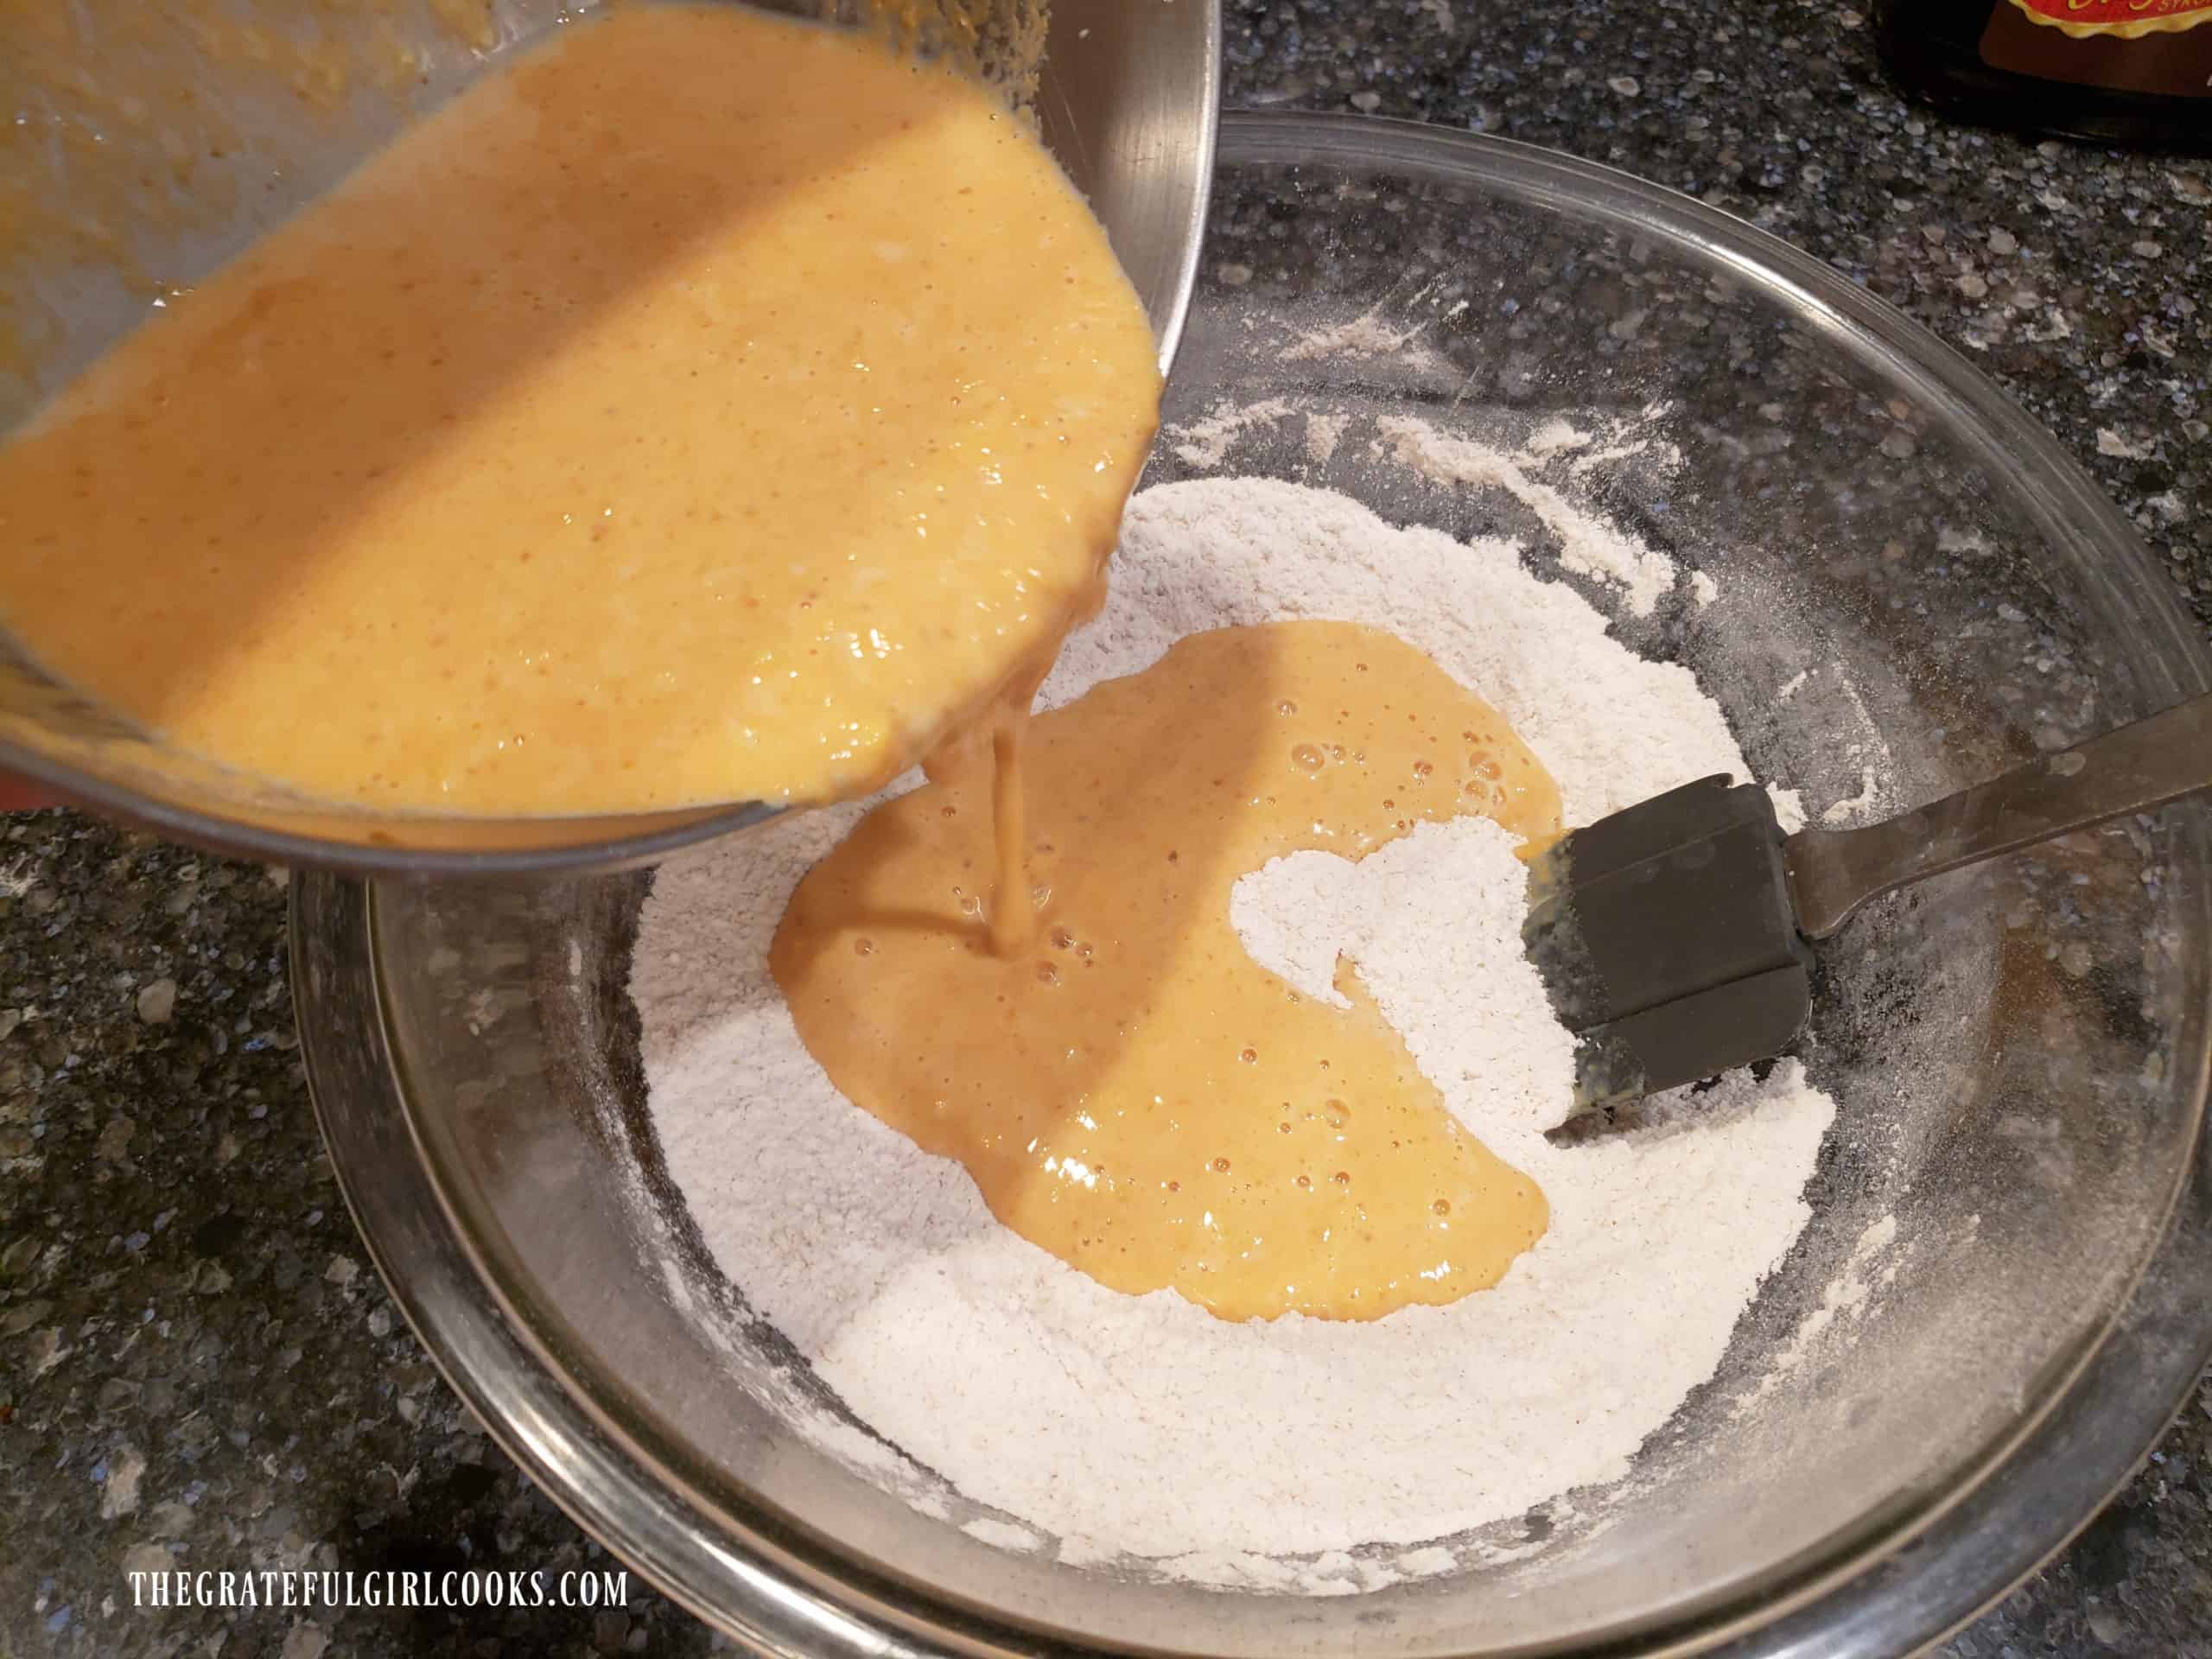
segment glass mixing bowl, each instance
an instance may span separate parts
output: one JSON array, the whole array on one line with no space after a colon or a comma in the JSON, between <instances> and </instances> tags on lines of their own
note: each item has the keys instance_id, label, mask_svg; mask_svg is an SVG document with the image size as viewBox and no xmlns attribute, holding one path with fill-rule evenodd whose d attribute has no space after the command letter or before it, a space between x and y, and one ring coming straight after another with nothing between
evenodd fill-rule
<instances>
[{"instance_id":1,"label":"glass mixing bowl","mask_svg":"<svg viewBox=\"0 0 2212 1659\"><path fill-rule=\"evenodd\" d=\"M296 989L315 1093L340 1174L377 1262L444 1371L525 1469L588 1528L702 1617L771 1652L1003 1653L1082 1649L1255 1656L1731 1652L1804 1656L1905 1650L1972 1614L2064 1541L2147 1449L2212 1348L2212 1160L2202 1145L2212 981L2212 814L2199 803L2080 836L1884 901L1825 947L1806 1065L1840 1109L1808 1193L1815 1217L1738 1326L1720 1373L1650 1440L1621 1488L1575 1497L1606 1524L1574 1529L1549 1512L1448 1544L1464 1562L1446 1576L1331 1599L1216 1591L1001 1552L962 1532L977 1510L950 1493L933 1519L884 1489L885 1452L834 1455L794 1424L836 1420L841 1403L716 1272L657 1154L625 980L647 874L556 884L356 884L311 874L296 887ZM1388 518L1527 537L1541 569L1549 544L1507 496L1441 489L1372 465L1363 422L1412 409L1449 431L1527 431L1552 414L1661 421L1682 457L1671 476L1629 456L1587 468L1579 485L1611 517L1719 581L1721 601L1615 622L1637 650L1686 662L1727 709L1751 764L1820 804L1852 798L1873 764L1908 803L2206 689L2208 656L2129 530L2064 455L1955 354L1815 261L1699 204L1599 168L1490 139L1357 119L1248 115L1225 124L1209 252L1166 413L1172 427L1205 423L1221 399L1283 403L1233 441L1228 469L1316 481L1359 495ZM1793 1370L1774 1368L1883 1217L1895 1218L1894 1273ZM1325 461L1305 416L1348 423ZM1171 431L1154 476L1188 471Z\"/></svg>"}]
</instances>

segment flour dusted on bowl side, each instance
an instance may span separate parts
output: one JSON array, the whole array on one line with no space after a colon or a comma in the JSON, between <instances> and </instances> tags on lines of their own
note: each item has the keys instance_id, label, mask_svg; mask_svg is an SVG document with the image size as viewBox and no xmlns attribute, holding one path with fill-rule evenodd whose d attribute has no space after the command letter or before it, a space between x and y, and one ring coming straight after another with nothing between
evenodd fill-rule
<instances>
[{"instance_id":1,"label":"flour dusted on bowl side","mask_svg":"<svg viewBox=\"0 0 2212 1659\"><path fill-rule=\"evenodd\" d=\"M632 977L656 1123L668 1167L723 1272L873 1431L1001 1518L976 1536L1048 1535L1059 1559L1204 1583L1338 1594L1452 1568L1463 1534L1626 1473L1635 1451L1718 1366L1738 1318L1809 1217L1802 1195L1834 1110L1794 1062L1648 1103L1632 1129L1550 1140L1571 1096L1572 1048L1518 943L1527 878L1506 832L1472 817L1423 826L1358 862L1300 852L1245 874L1230 898L1231 923L1255 958L1317 997L1344 954L1456 1116L1497 1154L1538 1181L1551 1204L1551 1228L1495 1289L1362 1325L1287 1317L1232 1325L1166 1291L1135 1298L1108 1290L997 1224L959 1165L930 1156L836 1093L799 1041L767 969L767 946L793 886L869 806L861 802L787 818L664 868L645 910ZM1271 480L1230 478L1155 486L1132 502L1105 611L1071 640L1041 700L1054 705L1156 660L1178 637L1208 628L1308 616L1362 623L1395 632L1500 709L1560 782L1569 822L1584 822L1710 772L1748 772L1723 715L1686 668L1637 658L1578 593L1529 574L1513 544L1392 527L1349 498ZM1679 574L1634 560L1621 568L1629 598Z\"/></svg>"}]
</instances>

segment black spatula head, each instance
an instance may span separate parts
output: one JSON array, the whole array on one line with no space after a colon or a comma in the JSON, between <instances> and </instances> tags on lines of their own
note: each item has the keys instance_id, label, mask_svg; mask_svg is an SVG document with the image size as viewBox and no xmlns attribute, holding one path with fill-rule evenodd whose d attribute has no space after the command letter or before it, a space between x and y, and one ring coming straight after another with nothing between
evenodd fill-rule
<instances>
[{"instance_id":1,"label":"black spatula head","mask_svg":"<svg viewBox=\"0 0 2212 1659\"><path fill-rule=\"evenodd\" d=\"M1579 1035L1576 1111L1674 1088L1783 1051L1809 1014L1809 949L1797 929L1783 855L1783 836L1765 791L1719 775L1686 785L1572 832L1533 861L1524 943L1563 1024Z\"/></svg>"}]
</instances>

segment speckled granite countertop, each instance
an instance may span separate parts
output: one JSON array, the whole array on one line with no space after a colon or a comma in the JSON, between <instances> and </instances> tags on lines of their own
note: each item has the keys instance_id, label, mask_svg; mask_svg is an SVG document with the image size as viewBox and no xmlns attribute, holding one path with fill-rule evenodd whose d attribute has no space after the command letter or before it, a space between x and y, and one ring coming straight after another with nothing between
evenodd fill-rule
<instances>
[{"instance_id":1,"label":"speckled granite countertop","mask_svg":"<svg viewBox=\"0 0 2212 1659\"><path fill-rule=\"evenodd\" d=\"M136 1566L527 1566L554 1570L606 1558L516 1473L442 1386L365 1262L315 1135L289 1022L282 877L170 849L63 814L14 819L0 833L0 1459L10 1502L0 1513L0 1654L114 1656L698 1655L726 1644L641 1586L625 1611L444 1614L131 1611L124 1572ZM1745 216L1827 259L1965 350L2067 443L2133 519L2201 619L2212 607L2212 164L2115 156L1955 128L1903 104L1879 74L1861 15L1838 6L1665 0L1506 9L1462 0L1230 0L1227 35L1230 104L1362 110L1503 134L1616 164ZM2212 1382L2204 1383L2142 1474L2057 1563L1949 1645L1958 1659L2212 1655Z\"/></svg>"}]
</instances>

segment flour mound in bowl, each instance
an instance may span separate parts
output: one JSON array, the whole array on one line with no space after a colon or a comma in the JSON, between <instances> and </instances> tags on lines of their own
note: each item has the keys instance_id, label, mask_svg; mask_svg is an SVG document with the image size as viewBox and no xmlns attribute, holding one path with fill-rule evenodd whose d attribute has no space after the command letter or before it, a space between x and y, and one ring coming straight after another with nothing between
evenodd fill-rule
<instances>
[{"instance_id":1,"label":"flour mound in bowl","mask_svg":"<svg viewBox=\"0 0 2212 1659\"><path fill-rule=\"evenodd\" d=\"M1627 1473L1631 1455L1718 1367L1737 1319L1810 1216L1802 1196L1834 1109L1792 1061L1645 1103L1631 1129L1548 1139L1572 1097L1573 1050L1519 944L1526 876L1508 834L1481 818L1425 825L1358 862L1300 852L1244 874L1230 894L1231 921L1253 957L1306 994L1327 997L1335 957L1346 955L1459 1122L1544 1190L1551 1227L1494 1289L1359 1325L1286 1317L1230 1325L1167 1291L1135 1298L1106 1289L995 1223L962 1166L930 1155L838 1095L799 1039L768 970L768 945L794 886L874 803L791 816L663 869L644 910L632 977L652 1107L666 1165L724 1274L875 1434L996 1516L977 1536L1026 1539L1061 1556L1196 1582L1341 1594L1451 1567L1443 1541ZM1349 498L1278 481L1228 478L1158 486L1132 502L1105 612L1072 640L1040 699L1048 707L1154 662L1177 638L1206 629L1309 616L1365 624L1395 632L1499 709L1559 781L1569 823L1585 822L1704 774L1749 772L1721 712L1686 668L1638 658L1571 587L1530 575L1516 545L1391 526ZM869 1477L901 1489L878 1458Z\"/></svg>"}]
</instances>

